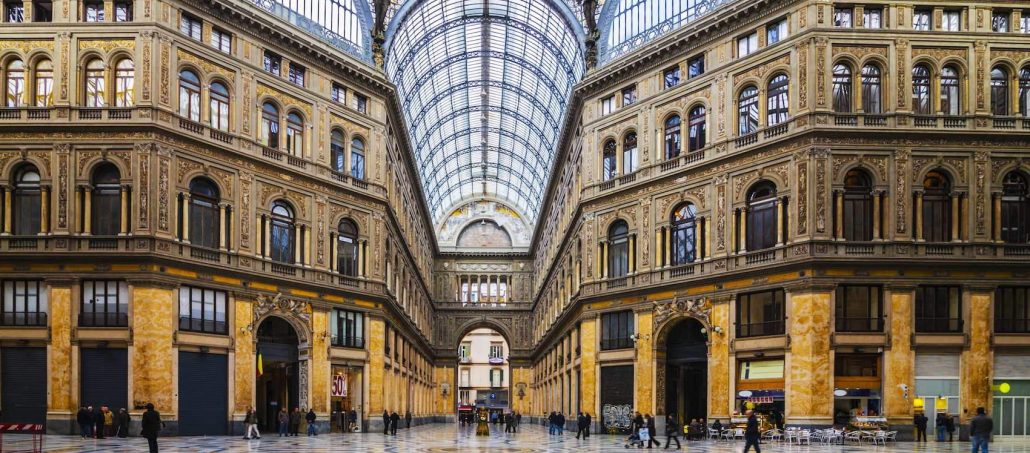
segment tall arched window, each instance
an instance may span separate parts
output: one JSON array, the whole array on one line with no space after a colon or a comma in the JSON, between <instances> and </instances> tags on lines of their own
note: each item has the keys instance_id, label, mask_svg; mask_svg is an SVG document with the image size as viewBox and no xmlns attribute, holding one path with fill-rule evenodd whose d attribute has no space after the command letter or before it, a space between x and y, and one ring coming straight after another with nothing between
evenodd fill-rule
<instances>
[{"instance_id":1,"label":"tall arched window","mask_svg":"<svg viewBox=\"0 0 1030 453\"><path fill-rule=\"evenodd\" d=\"M294 211L290 205L282 201L277 201L272 205L270 224L270 244L269 257L274 261L284 263L292 263L294 259L295 229Z\"/></svg>"},{"instance_id":2,"label":"tall arched window","mask_svg":"<svg viewBox=\"0 0 1030 453\"><path fill-rule=\"evenodd\" d=\"M196 73L190 70L181 70L179 76L179 115L192 121L199 122L201 118L201 100L200 81Z\"/></svg>"},{"instance_id":3,"label":"tall arched window","mask_svg":"<svg viewBox=\"0 0 1030 453\"><path fill-rule=\"evenodd\" d=\"M691 203L685 203L677 207L672 214L670 221L671 229L671 239L670 243L671 251L671 264L675 266L690 263L694 261L696 256L695 243L696 226L695 222L696 212L696 207Z\"/></svg>"},{"instance_id":4,"label":"tall arched window","mask_svg":"<svg viewBox=\"0 0 1030 453\"><path fill-rule=\"evenodd\" d=\"M351 177L359 179L365 179L365 145L362 139L358 138L353 138L351 145Z\"/></svg>"},{"instance_id":5,"label":"tall arched window","mask_svg":"<svg viewBox=\"0 0 1030 453\"><path fill-rule=\"evenodd\" d=\"M289 112L287 119L286 151L290 154L296 156L302 156L304 143L304 121L297 112Z\"/></svg>"},{"instance_id":6,"label":"tall arched window","mask_svg":"<svg viewBox=\"0 0 1030 453\"><path fill-rule=\"evenodd\" d=\"M834 65L833 70L833 84L832 88L833 98L833 108L836 113L852 113L852 88L853 84L851 67L844 63L839 63Z\"/></svg>"},{"instance_id":7,"label":"tall arched window","mask_svg":"<svg viewBox=\"0 0 1030 453\"><path fill-rule=\"evenodd\" d=\"M772 79L769 83L767 93L767 125L770 126L782 123L788 120L789 112L789 80L786 74L779 74Z\"/></svg>"},{"instance_id":8,"label":"tall arched window","mask_svg":"<svg viewBox=\"0 0 1030 453\"><path fill-rule=\"evenodd\" d=\"M1020 113L1024 116L1030 116L1030 66L1020 69L1019 80L1019 103Z\"/></svg>"},{"instance_id":9,"label":"tall arched window","mask_svg":"<svg viewBox=\"0 0 1030 453\"><path fill-rule=\"evenodd\" d=\"M358 276L358 230L354 223L350 220L344 219L338 224L337 251L337 269L341 274L349 276Z\"/></svg>"},{"instance_id":10,"label":"tall arched window","mask_svg":"<svg viewBox=\"0 0 1030 453\"><path fill-rule=\"evenodd\" d=\"M1030 242L1030 197L1028 181L1026 175L1017 171L1013 171L1006 175L1003 184L1001 219L1001 239L1007 243L1025 244Z\"/></svg>"},{"instance_id":11,"label":"tall arched window","mask_svg":"<svg viewBox=\"0 0 1030 453\"><path fill-rule=\"evenodd\" d=\"M945 66L941 71L940 84L941 82L941 112L945 115L961 115L961 102L959 72L954 66Z\"/></svg>"},{"instance_id":12,"label":"tall arched window","mask_svg":"<svg viewBox=\"0 0 1030 453\"><path fill-rule=\"evenodd\" d=\"M40 174L37 168L31 164L27 164L18 169L15 173L12 202L13 234L18 235L37 235L41 230L41 199Z\"/></svg>"},{"instance_id":13,"label":"tall arched window","mask_svg":"<svg viewBox=\"0 0 1030 453\"><path fill-rule=\"evenodd\" d=\"M220 229L219 208L220 193L216 185L208 179L199 177L192 180L189 187L190 194L189 213L189 240L192 245L214 249L218 249L221 233Z\"/></svg>"},{"instance_id":14,"label":"tall arched window","mask_svg":"<svg viewBox=\"0 0 1030 453\"><path fill-rule=\"evenodd\" d=\"M862 108L865 113L876 114L882 113L881 73L878 66L871 64L867 64L862 69Z\"/></svg>"},{"instance_id":15,"label":"tall arched window","mask_svg":"<svg viewBox=\"0 0 1030 453\"><path fill-rule=\"evenodd\" d=\"M229 92L225 84L218 82L213 82L210 87L209 92L209 105L210 127L222 131L228 131L229 127L230 113L230 99Z\"/></svg>"},{"instance_id":16,"label":"tall arched window","mask_svg":"<svg viewBox=\"0 0 1030 453\"><path fill-rule=\"evenodd\" d=\"M665 159L668 160L676 158L680 155L681 147L681 119L679 115L672 115L665 120L664 127Z\"/></svg>"},{"instance_id":17,"label":"tall arched window","mask_svg":"<svg viewBox=\"0 0 1030 453\"><path fill-rule=\"evenodd\" d=\"M926 176L923 183L922 220L923 237L926 242L946 242L951 240L951 225L950 178L941 171L930 171Z\"/></svg>"},{"instance_id":18,"label":"tall arched window","mask_svg":"<svg viewBox=\"0 0 1030 453\"><path fill-rule=\"evenodd\" d=\"M279 110L274 104L267 102L263 104L262 110L261 131L261 141L264 146L275 149L279 148Z\"/></svg>"},{"instance_id":19,"label":"tall arched window","mask_svg":"<svg viewBox=\"0 0 1030 453\"><path fill-rule=\"evenodd\" d=\"M1009 73L1007 69L1001 66L995 66L991 72L991 108L992 114L1002 116L1009 115Z\"/></svg>"},{"instance_id":20,"label":"tall arched window","mask_svg":"<svg viewBox=\"0 0 1030 453\"><path fill-rule=\"evenodd\" d=\"M777 241L777 223L776 200L777 196L776 187L771 181L760 181L748 192L747 201L747 215L746 250L751 251L761 250L774 247Z\"/></svg>"},{"instance_id":21,"label":"tall arched window","mask_svg":"<svg viewBox=\"0 0 1030 453\"><path fill-rule=\"evenodd\" d=\"M85 97L84 102L87 107L103 107L106 103L106 84L104 74L104 63L99 59L92 59L86 64L84 81L85 87L84 93Z\"/></svg>"},{"instance_id":22,"label":"tall arched window","mask_svg":"<svg viewBox=\"0 0 1030 453\"><path fill-rule=\"evenodd\" d=\"M932 114L932 105L930 91L930 70L924 65L918 65L913 68L912 75L912 83L913 87L912 100L912 109L915 114L926 115Z\"/></svg>"},{"instance_id":23,"label":"tall arched window","mask_svg":"<svg viewBox=\"0 0 1030 453\"><path fill-rule=\"evenodd\" d=\"M117 63L115 73L115 106L120 107L130 107L134 105L134 65L132 60L128 58L124 58Z\"/></svg>"},{"instance_id":24,"label":"tall arched window","mask_svg":"<svg viewBox=\"0 0 1030 453\"><path fill-rule=\"evenodd\" d=\"M102 236L114 236L121 232L120 224L121 218L121 200L120 173L117 167L110 163L105 163L98 166L93 172L91 183L93 187L91 193L91 229L92 234Z\"/></svg>"},{"instance_id":25,"label":"tall arched window","mask_svg":"<svg viewBox=\"0 0 1030 453\"><path fill-rule=\"evenodd\" d=\"M703 149L706 145L706 108L702 105L698 105L689 111L688 147L688 151L693 152Z\"/></svg>"},{"instance_id":26,"label":"tall arched window","mask_svg":"<svg viewBox=\"0 0 1030 453\"><path fill-rule=\"evenodd\" d=\"M331 133L330 147L331 155L331 165L333 170L340 173L344 173L346 164L345 159L345 140L342 131L335 129Z\"/></svg>"},{"instance_id":27,"label":"tall arched window","mask_svg":"<svg viewBox=\"0 0 1030 453\"><path fill-rule=\"evenodd\" d=\"M619 220L614 223L609 229L608 234L609 259L608 260L609 271L608 276L612 278L627 276L629 267L629 244L628 225L625 221Z\"/></svg>"},{"instance_id":28,"label":"tall arched window","mask_svg":"<svg viewBox=\"0 0 1030 453\"><path fill-rule=\"evenodd\" d=\"M5 105L8 107L20 107L25 105L26 76L24 62L19 59L14 59L9 61L5 69Z\"/></svg>"},{"instance_id":29,"label":"tall arched window","mask_svg":"<svg viewBox=\"0 0 1030 453\"><path fill-rule=\"evenodd\" d=\"M48 59L43 59L36 62L35 73L35 106L40 107L47 107L53 105L53 78L54 74L52 61Z\"/></svg>"},{"instance_id":30,"label":"tall arched window","mask_svg":"<svg viewBox=\"0 0 1030 453\"><path fill-rule=\"evenodd\" d=\"M750 86L743 89L739 96L738 103L738 135L747 135L756 132L758 127L759 112L758 99L758 89L754 86Z\"/></svg>"},{"instance_id":31,"label":"tall arched window","mask_svg":"<svg viewBox=\"0 0 1030 453\"><path fill-rule=\"evenodd\" d=\"M843 201L843 239L850 241L871 241L873 237L872 225L873 207L871 192L872 188L871 179L866 171L853 169L847 172L844 178Z\"/></svg>"},{"instance_id":32,"label":"tall arched window","mask_svg":"<svg viewBox=\"0 0 1030 453\"><path fill-rule=\"evenodd\" d=\"M603 179L607 181L612 179L616 176L617 172L616 149L617 147L615 140L607 140L603 147L602 166Z\"/></svg>"},{"instance_id":33,"label":"tall arched window","mask_svg":"<svg viewBox=\"0 0 1030 453\"><path fill-rule=\"evenodd\" d=\"M623 170L624 174L628 174L637 171L638 159L637 136L636 132L630 132L624 137L623 154Z\"/></svg>"}]
</instances>

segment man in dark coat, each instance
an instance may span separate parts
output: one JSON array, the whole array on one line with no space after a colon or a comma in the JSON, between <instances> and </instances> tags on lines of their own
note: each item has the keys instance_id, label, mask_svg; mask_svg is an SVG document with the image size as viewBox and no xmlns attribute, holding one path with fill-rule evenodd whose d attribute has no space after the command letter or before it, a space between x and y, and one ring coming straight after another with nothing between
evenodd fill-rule
<instances>
[{"instance_id":1,"label":"man in dark coat","mask_svg":"<svg viewBox=\"0 0 1030 453\"><path fill-rule=\"evenodd\" d=\"M390 434L395 435L397 430L400 417L397 412L392 412L390 416Z\"/></svg>"},{"instance_id":2,"label":"man in dark coat","mask_svg":"<svg viewBox=\"0 0 1030 453\"><path fill-rule=\"evenodd\" d=\"M948 434L948 441L951 442L955 439L953 439L955 431L955 420L953 416L949 414L945 418L945 429Z\"/></svg>"},{"instance_id":3,"label":"man in dark coat","mask_svg":"<svg viewBox=\"0 0 1030 453\"><path fill-rule=\"evenodd\" d=\"M915 441L919 441L926 442L926 431L928 422L928 418L924 414L920 413L914 416L915 437Z\"/></svg>"},{"instance_id":4,"label":"man in dark coat","mask_svg":"<svg viewBox=\"0 0 1030 453\"><path fill-rule=\"evenodd\" d=\"M384 411L382 415L383 420L384 428L383 434L385 435L389 434L390 426L390 415L388 411L384 409Z\"/></svg>"},{"instance_id":5,"label":"man in dark coat","mask_svg":"<svg viewBox=\"0 0 1030 453\"><path fill-rule=\"evenodd\" d=\"M988 445L990 437L993 431L993 420L987 416L983 407L978 407L976 410L977 415L970 421L970 436L972 443L972 453L977 453L979 449L984 453L988 453Z\"/></svg>"},{"instance_id":6,"label":"man in dark coat","mask_svg":"<svg viewBox=\"0 0 1030 453\"><path fill-rule=\"evenodd\" d=\"M579 439L583 432L584 426L584 422L585 418L582 412L577 413L576 424L577 428L576 433L576 439Z\"/></svg>"},{"instance_id":7,"label":"man in dark coat","mask_svg":"<svg viewBox=\"0 0 1030 453\"><path fill-rule=\"evenodd\" d=\"M675 440L678 449L682 448L678 438L680 430L675 417L671 414L667 414L665 423L666 437L666 443L665 448L668 449L671 445L672 441Z\"/></svg>"},{"instance_id":8,"label":"man in dark coat","mask_svg":"<svg viewBox=\"0 0 1030 453\"><path fill-rule=\"evenodd\" d=\"M652 448L652 444L661 447L661 443L657 439L657 431L653 417L649 416L651 415L646 413L645 418L646 427L648 431L649 439L647 448Z\"/></svg>"},{"instance_id":9,"label":"man in dark coat","mask_svg":"<svg viewBox=\"0 0 1030 453\"><path fill-rule=\"evenodd\" d=\"M127 437L129 428L130 420L130 416L125 408L121 408L118 413L116 417L115 423L117 428L117 435L119 438L123 438Z\"/></svg>"},{"instance_id":10,"label":"man in dark coat","mask_svg":"<svg viewBox=\"0 0 1030 453\"><path fill-rule=\"evenodd\" d=\"M160 418L160 414L155 410L152 403L146 404L146 411L143 413L141 421L141 436L148 440L149 448L150 453L157 453L158 449L157 436L163 424Z\"/></svg>"},{"instance_id":11,"label":"man in dark coat","mask_svg":"<svg viewBox=\"0 0 1030 453\"><path fill-rule=\"evenodd\" d=\"M299 436L299 429L302 415L299 407L295 406L293 411L290 413L289 418L290 431L289 432L290 436Z\"/></svg>"},{"instance_id":12,"label":"man in dark coat","mask_svg":"<svg viewBox=\"0 0 1030 453\"><path fill-rule=\"evenodd\" d=\"M521 417L522 419L521 413L517 412L516 411L514 415L516 431L519 426L521 422Z\"/></svg>"},{"instance_id":13,"label":"man in dark coat","mask_svg":"<svg viewBox=\"0 0 1030 453\"><path fill-rule=\"evenodd\" d=\"M757 418L754 412L749 410L748 415L747 423L745 431L745 442L744 453L748 453L751 447L754 446L756 453L760 453L760 432Z\"/></svg>"},{"instance_id":14,"label":"man in dark coat","mask_svg":"<svg viewBox=\"0 0 1030 453\"><path fill-rule=\"evenodd\" d=\"M317 419L317 415L312 407L308 412L305 417L305 421L307 422L307 436L317 436L317 431L315 423Z\"/></svg>"},{"instance_id":15,"label":"man in dark coat","mask_svg":"<svg viewBox=\"0 0 1030 453\"><path fill-rule=\"evenodd\" d=\"M556 426L557 424L557 432L560 436L561 435L563 434L566 422L566 417L560 412L559 412L556 417L557 421Z\"/></svg>"},{"instance_id":16,"label":"man in dark coat","mask_svg":"<svg viewBox=\"0 0 1030 453\"><path fill-rule=\"evenodd\" d=\"M356 410L352 409L349 412L348 418L347 431L352 433L357 423L357 414Z\"/></svg>"},{"instance_id":17,"label":"man in dark coat","mask_svg":"<svg viewBox=\"0 0 1030 453\"><path fill-rule=\"evenodd\" d=\"M405 418L406 425L406 429L410 429L413 417L410 411L406 411Z\"/></svg>"},{"instance_id":18,"label":"man in dark coat","mask_svg":"<svg viewBox=\"0 0 1030 453\"><path fill-rule=\"evenodd\" d=\"M589 438L592 421L592 417L589 413L585 413L584 418L585 428L583 432L584 436L584 439Z\"/></svg>"},{"instance_id":19,"label":"man in dark coat","mask_svg":"<svg viewBox=\"0 0 1030 453\"><path fill-rule=\"evenodd\" d=\"M511 412L504 414L505 433L514 433L514 418Z\"/></svg>"},{"instance_id":20,"label":"man in dark coat","mask_svg":"<svg viewBox=\"0 0 1030 453\"><path fill-rule=\"evenodd\" d=\"M104 415L99 405L98 407L94 408L92 415L92 419L94 426L94 437L98 439L104 439Z\"/></svg>"},{"instance_id":21,"label":"man in dark coat","mask_svg":"<svg viewBox=\"0 0 1030 453\"><path fill-rule=\"evenodd\" d=\"M77 421L79 425L81 433L80 434L82 438L92 437L92 418L90 410L83 406L81 406L77 414Z\"/></svg>"}]
</instances>

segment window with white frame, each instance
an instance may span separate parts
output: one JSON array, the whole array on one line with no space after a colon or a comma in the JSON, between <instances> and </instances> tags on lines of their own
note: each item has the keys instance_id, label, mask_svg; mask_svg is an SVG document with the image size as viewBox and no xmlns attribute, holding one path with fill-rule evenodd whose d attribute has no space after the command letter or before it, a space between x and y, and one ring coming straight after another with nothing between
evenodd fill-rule
<instances>
[{"instance_id":1,"label":"window with white frame","mask_svg":"<svg viewBox=\"0 0 1030 453\"><path fill-rule=\"evenodd\" d=\"M615 96L611 95L601 100L601 115L607 115L611 113L615 110Z\"/></svg>"},{"instance_id":2,"label":"window with white frame","mask_svg":"<svg viewBox=\"0 0 1030 453\"><path fill-rule=\"evenodd\" d=\"M215 48L225 53L231 53L231 47L232 37L230 33L214 27L211 34L211 45Z\"/></svg>"},{"instance_id":3,"label":"window with white frame","mask_svg":"<svg viewBox=\"0 0 1030 453\"><path fill-rule=\"evenodd\" d=\"M834 20L834 27L841 28L849 28L853 27L853 8L835 8L833 20Z\"/></svg>"},{"instance_id":4,"label":"window with white frame","mask_svg":"<svg viewBox=\"0 0 1030 453\"><path fill-rule=\"evenodd\" d=\"M961 15L960 11L950 10L942 12L942 29L945 31L950 31L955 32L960 31L960 19Z\"/></svg>"},{"instance_id":5,"label":"window with white frame","mask_svg":"<svg viewBox=\"0 0 1030 453\"><path fill-rule=\"evenodd\" d=\"M331 89L331 99L335 102L345 104L346 100L346 88L334 82Z\"/></svg>"},{"instance_id":6,"label":"window with white frame","mask_svg":"<svg viewBox=\"0 0 1030 453\"><path fill-rule=\"evenodd\" d=\"M737 38L737 57L743 57L749 55L758 49L758 37L757 33L751 33L751 34L743 36Z\"/></svg>"},{"instance_id":7,"label":"window with white frame","mask_svg":"<svg viewBox=\"0 0 1030 453\"><path fill-rule=\"evenodd\" d=\"M46 288L41 280L7 280L2 282L2 304L0 304L0 325L7 326L46 326L48 309Z\"/></svg>"},{"instance_id":8,"label":"window with white frame","mask_svg":"<svg viewBox=\"0 0 1030 453\"><path fill-rule=\"evenodd\" d=\"M126 282L113 280L86 280L82 282L82 293L79 317L79 326L86 327L128 327L128 287Z\"/></svg>"},{"instance_id":9,"label":"window with white frame","mask_svg":"<svg viewBox=\"0 0 1030 453\"><path fill-rule=\"evenodd\" d=\"M499 342L491 342L490 345L489 358L503 358L504 351L503 348L503 343Z\"/></svg>"},{"instance_id":10,"label":"window with white frame","mask_svg":"<svg viewBox=\"0 0 1030 453\"><path fill-rule=\"evenodd\" d=\"M182 286L179 291L179 330L218 334L226 334L228 330L226 319L227 293L223 291L187 286Z\"/></svg>"},{"instance_id":11,"label":"window with white frame","mask_svg":"<svg viewBox=\"0 0 1030 453\"><path fill-rule=\"evenodd\" d=\"M992 14L992 31L1002 33L1010 31L1009 25L1010 17L1011 13L1008 11L997 11Z\"/></svg>"},{"instance_id":12,"label":"window with white frame","mask_svg":"<svg viewBox=\"0 0 1030 453\"><path fill-rule=\"evenodd\" d=\"M186 14L182 14L180 22L180 31L191 38L198 41L202 40L202 21L199 19Z\"/></svg>"},{"instance_id":13,"label":"window with white frame","mask_svg":"<svg viewBox=\"0 0 1030 453\"><path fill-rule=\"evenodd\" d=\"M914 11L912 23L914 30L921 31L927 31L931 30L931 21L932 11L927 9L918 9Z\"/></svg>"},{"instance_id":14,"label":"window with white frame","mask_svg":"<svg viewBox=\"0 0 1030 453\"><path fill-rule=\"evenodd\" d=\"M788 24L786 19L782 19L767 25L767 45L771 45L785 39L788 35Z\"/></svg>"},{"instance_id":15,"label":"window with white frame","mask_svg":"<svg viewBox=\"0 0 1030 453\"><path fill-rule=\"evenodd\" d=\"M868 29L877 29L882 28L882 18L883 10L879 8L866 8L863 13L864 17L863 18L864 27Z\"/></svg>"}]
</instances>

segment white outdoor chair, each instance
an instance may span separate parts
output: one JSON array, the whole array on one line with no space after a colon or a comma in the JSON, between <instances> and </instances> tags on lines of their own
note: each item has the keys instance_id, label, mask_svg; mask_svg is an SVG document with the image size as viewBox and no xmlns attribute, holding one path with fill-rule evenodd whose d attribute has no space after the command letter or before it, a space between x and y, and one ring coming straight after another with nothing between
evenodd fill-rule
<instances>
[{"instance_id":1,"label":"white outdoor chair","mask_svg":"<svg viewBox=\"0 0 1030 453\"><path fill-rule=\"evenodd\" d=\"M886 441L895 442L896 444L897 440L896 438L898 433L897 431L888 431L886 434Z\"/></svg>"},{"instance_id":2,"label":"white outdoor chair","mask_svg":"<svg viewBox=\"0 0 1030 453\"><path fill-rule=\"evenodd\" d=\"M853 441L861 445L862 436L860 431L852 431L844 434L844 441Z\"/></svg>"},{"instance_id":3,"label":"white outdoor chair","mask_svg":"<svg viewBox=\"0 0 1030 453\"><path fill-rule=\"evenodd\" d=\"M811 445L811 431L807 430L801 430L798 435L798 445L801 445L803 443Z\"/></svg>"},{"instance_id":4,"label":"white outdoor chair","mask_svg":"<svg viewBox=\"0 0 1030 453\"><path fill-rule=\"evenodd\" d=\"M734 431L734 439L743 439L744 437L744 429L740 428L736 428Z\"/></svg>"}]
</instances>

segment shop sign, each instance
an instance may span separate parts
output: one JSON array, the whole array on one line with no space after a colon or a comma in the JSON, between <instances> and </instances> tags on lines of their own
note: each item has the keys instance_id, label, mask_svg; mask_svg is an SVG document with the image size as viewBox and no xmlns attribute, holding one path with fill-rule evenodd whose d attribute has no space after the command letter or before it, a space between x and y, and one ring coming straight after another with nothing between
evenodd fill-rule
<instances>
[{"instance_id":1,"label":"shop sign","mask_svg":"<svg viewBox=\"0 0 1030 453\"><path fill-rule=\"evenodd\" d=\"M774 402L774 397L770 396L759 396L755 397L747 398L747 402L758 404L770 404Z\"/></svg>"},{"instance_id":2,"label":"shop sign","mask_svg":"<svg viewBox=\"0 0 1030 453\"><path fill-rule=\"evenodd\" d=\"M332 376L331 397L347 397L347 391L346 376L341 374L336 374Z\"/></svg>"}]
</instances>

